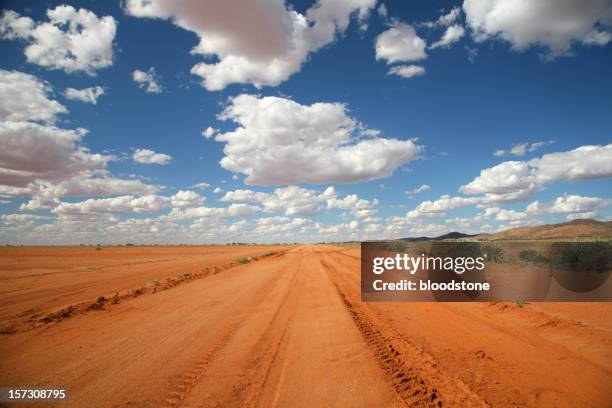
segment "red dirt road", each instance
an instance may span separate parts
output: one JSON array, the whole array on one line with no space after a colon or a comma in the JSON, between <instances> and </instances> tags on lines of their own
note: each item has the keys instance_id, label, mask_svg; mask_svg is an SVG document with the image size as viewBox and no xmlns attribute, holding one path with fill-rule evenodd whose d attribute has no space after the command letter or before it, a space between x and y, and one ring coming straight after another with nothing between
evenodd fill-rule
<instances>
[{"instance_id":1,"label":"red dirt road","mask_svg":"<svg viewBox=\"0 0 612 408\"><path fill-rule=\"evenodd\" d=\"M182 407L405 406L612 406L612 304L527 304L522 309L513 304L360 303L359 298L359 250L324 246L289 247L277 254L220 271L156 293L147 293L52 323L0 337L0 386L65 386L71 391L71 407ZM42 310L65 292L49 290L33 293L31 300ZM5 298L11 289L8 281L2 292L1 305L10 311L18 298ZM3 267L2 279L16 273L10 268ZM183 261L179 257L164 264L170 266ZM92 299L107 293L92 293Z\"/></svg>"}]
</instances>

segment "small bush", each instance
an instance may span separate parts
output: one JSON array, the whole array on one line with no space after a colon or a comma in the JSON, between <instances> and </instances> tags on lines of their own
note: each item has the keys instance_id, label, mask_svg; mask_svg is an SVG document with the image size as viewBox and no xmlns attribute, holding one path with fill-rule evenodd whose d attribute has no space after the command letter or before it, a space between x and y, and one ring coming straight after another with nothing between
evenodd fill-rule
<instances>
[{"instance_id":1,"label":"small bush","mask_svg":"<svg viewBox=\"0 0 612 408\"><path fill-rule=\"evenodd\" d=\"M107 300L104 296L100 296L94 304L89 305L88 310L100 310L104 309L104 306L107 301Z\"/></svg>"},{"instance_id":2,"label":"small bush","mask_svg":"<svg viewBox=\"0 0 612 408\"><path fill-rule=\"evenodd\" d=\"M540 254L534 250L524 250L519 253L519 258L526 263L530 263L538 265L544 265L552 263L550 259Z\"/></svg>"},{"instance_id":3,"label":"small bush","mask_svg":"<svg viewBox=\"0 0 612 408\"><path fill-rule=\"evenodd\" d=\"M156 287L160 285L160 281L156 279L152 280L146 282L147 286L152 287Z\"/></svg>"},{"instance_id":4,"label":"small bush","mask_svg":"<svg viewBox=\"0 0 612 408\"><path fill-rule=\"evenodd\" d=\"M487 259L495 263L503 263L505 256L504 252L502 248L496 245L492 244L484 244L482 248L483 253L487 255Z\"/></svg>"},{"instance_id":5,"label":"small bush","mask_svg":"<svg viewBox=\"0 0 612 408\"><path fill-rule=\"evenodd\" d=\"M528 302L524 300L517 300L516 303L517 307L522 308L527 304L528 304Z\"/></svg>"},{"instance_id":6,"label":"small bush","mask_svg":"<svg viewBox=\"0 0 612 408\"><path fill-rule=\"evenodd\" d=\"M236 261L240 264L246 264L250 262L251 261L247 258L241 258Z\"/></svg>"},{"instance_id":7,"label":"small bush","mask_svg":"<svg viewBox=\"0 0 612 408\"><path fill-rule=\"evenodd\" d=\"M192 276L192 274L188 272L184 272L186 273L182 273L181 276L183 278L188 278Z\"/></svg>"}]
</instances>

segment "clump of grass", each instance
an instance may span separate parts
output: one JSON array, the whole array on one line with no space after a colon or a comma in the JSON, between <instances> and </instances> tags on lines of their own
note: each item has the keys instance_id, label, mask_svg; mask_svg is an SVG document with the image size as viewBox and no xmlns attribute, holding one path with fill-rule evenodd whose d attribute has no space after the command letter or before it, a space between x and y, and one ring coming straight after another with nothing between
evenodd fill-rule
<instances>
[{"instance_id":1,"label":"clump of grass","mask_svg":"<svg viewBox=\"0 0 612 408\"><path fill-rule=\"evenodd\" d=\"M104 296L100 296L94 304L89 305L88 310L100 310L104 309L104 306L107 301L108 301Z\"/></svg>"},{"instance_id":2,"label":"clump of grass","mask_svg":"<svg viewBox=\"0 0 612 408\"><path fill-rule=\"evenodd\" d=\"M529 303L525 300L517 300L516 303L517 307L522 308L527 304Z\"/></svg>"},{"instance_id":3,"label":"clump of grass","mask_svg":"<svg viewBox=\"0 0 612 408\"><path fill-rule=\"evenodd\" d=\"M192 274L188 272L183 272L185 273L181 273L181 277L184 278L188 278L192 276Z\"/></svg>"},{"instance_id":4,"label":"clump of grass","mask_svg":"<svg viewBox=\"0 0 612 408\"><path fill-rule=\"evenodd\" d=\"M152 287L156 287L160 285L160 281L156 279L152 280L150 280L146 282L147 286Z\"/></svg>"},{"instance_id":5,"label":"clump of grass","mask_svg":"<svg viewBox=\"0 0 612 408\"><path fill-rule=\"evenodd\" d=\"M48 323L56 321L60 321L71 316L72 315L74 311L76 311L77 307L73 305L71 305L58 311L46 314L42 319L43 322Z\"/></svg>"},{"instance_id":6,"label":"clump of grass","mask_svg":"<svg viewBox=\"0 0 612 408\"><path fill-rule=\"evenodd\" d=\"M246 264L250 262L249 258L241 258L236 261L240 264Z\"/></svg>"}]
</instances>

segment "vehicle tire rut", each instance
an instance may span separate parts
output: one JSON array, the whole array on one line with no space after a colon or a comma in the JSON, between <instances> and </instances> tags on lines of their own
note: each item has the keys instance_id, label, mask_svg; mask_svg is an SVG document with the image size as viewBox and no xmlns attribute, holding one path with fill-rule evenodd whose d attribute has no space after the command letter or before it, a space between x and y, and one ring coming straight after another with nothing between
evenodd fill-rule
<instances>
[{"instance_id":1,"label":"vehicle tire rut","mask_svg":"<svg viewBox=\"0 0 612 408\"><path fill-rule=\"evenodd\" d=\"M380 366L385 372L392 387L402 400L410 407L474 406L487 406L487 404L466 385L458 379L446 374L433 358L416 344L402 336L374 314L367 306L361 302L358 296L351 296L341 287L347 287L348 283L328 260L321 260L336 288L337 292L371 350L374 357Z\"/></svg>"}]
</instances>

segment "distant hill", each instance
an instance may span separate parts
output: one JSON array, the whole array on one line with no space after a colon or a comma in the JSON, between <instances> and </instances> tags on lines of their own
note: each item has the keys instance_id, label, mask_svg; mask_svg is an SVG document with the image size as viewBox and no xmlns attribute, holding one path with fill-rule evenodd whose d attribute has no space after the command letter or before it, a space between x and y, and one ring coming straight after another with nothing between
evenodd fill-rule
<instances>
[{"instance_id":1,"label":"distant hill","mask_svg":"<svg viewBox=\"0 0 612 408\"><path fill-rule=\"evenodd\" d=\"M436 237L421 237L409 238L405 238L399 239L406 242L425 241L433 241L433 240L437 241L450 239L453 240L464 238L475 237L475 235L471 235L458 232L452 232Z\"/></svg>"},{"instance_id":2,"label":"distant hill","mask_svg":"<svg viewBox=\"0 0 612 408\"><path fill-rule=\"evenodd\" d=\"M612 221L607 221L603 222L589 219L581 219L564 223L556 224L514 228L491 234L481 234L474 236L475 239L482 240L518 240L541 239L562 239L585 238L612 238Z\"/></svg>"}]
</instances>

